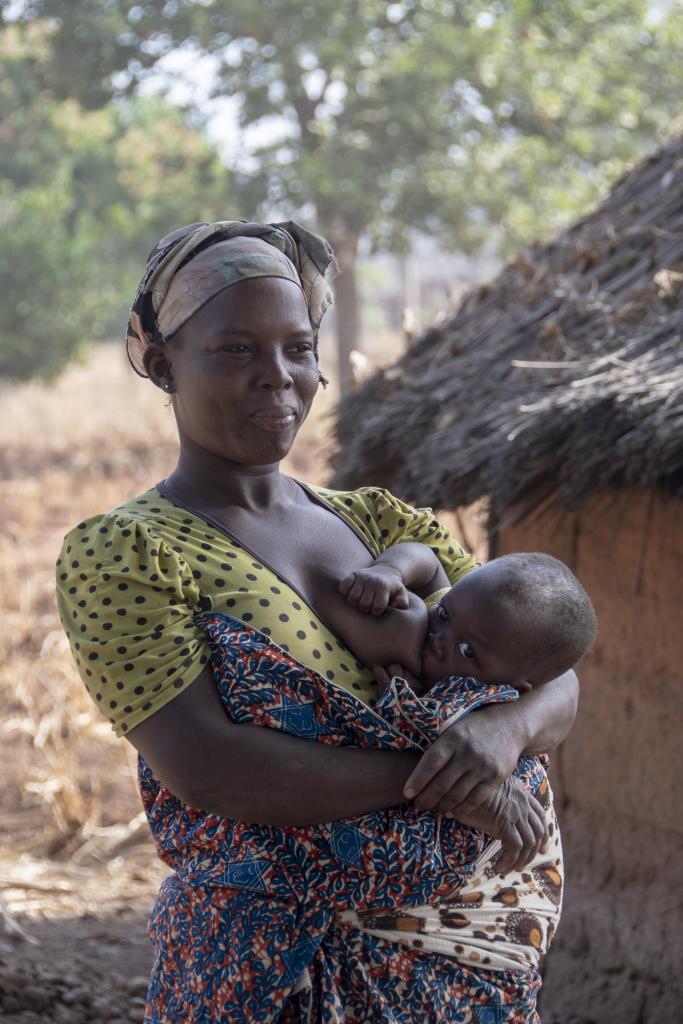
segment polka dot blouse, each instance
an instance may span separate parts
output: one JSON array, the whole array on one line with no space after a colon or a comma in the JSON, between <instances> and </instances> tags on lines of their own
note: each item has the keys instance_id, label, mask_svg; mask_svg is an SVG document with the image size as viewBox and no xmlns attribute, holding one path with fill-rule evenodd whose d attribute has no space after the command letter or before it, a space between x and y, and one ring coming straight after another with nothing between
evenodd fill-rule
<instances>
[{"instance_id":1,"label":"polka dot blouse","mask_svg":"<svg viewBox=\"0 0 683 1024\"><path fill-rule=\"evenodd\" d=\"M57 604L78 670L90 694L119 736L125 734L161 708L192 683L210 658L208 639L194 621L199 612L210 610L229 614L264 632L295 658L368 703L377 694L371 674L318 618L296 591L221 528L174 504L153 488L107 513L81 522L66 536L57 564ZM379 488L342 492L310 487L319 500L343 517L376 554L402 539L426 542L439 557L452 583L477 565L449 535L428 509L414 509Z\"/></svg>"}]
</instances>

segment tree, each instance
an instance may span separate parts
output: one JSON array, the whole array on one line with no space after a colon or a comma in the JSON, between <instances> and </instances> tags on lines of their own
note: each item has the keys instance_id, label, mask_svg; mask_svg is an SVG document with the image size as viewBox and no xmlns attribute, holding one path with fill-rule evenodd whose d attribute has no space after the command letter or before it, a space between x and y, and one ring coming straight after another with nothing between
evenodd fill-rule
<instances>
[{"instance_id":1,"label":"tree","mask_svg":"<svg viewBox=\"0 0 683 1024\"><path fill-rule=\"evenodd\" d=\"M158 99L109 102L99 110L85 110L76 99L57 100L50 87L51 34L49 26L35 22L26 28L6 26L0 34L0 53L4 71L0 102L0 230L3 238L0 259L0 375L22 378L38 374L50 377L88 342L115 329L121 334L126 311L141 273L142 259L160 235L175 225L219 213L231 179L213 149L199 133L188 130L179 111Z\"/></svg>"},{"instance_id":2,"label":"tree","mask_svg":"<svg viewBox=\"0 0 683 1024\"><path fill-rule=\"evenodd\" d=\"M179 45L216 59L216 89L239 99L243 126L276 117L279 141L255 147L248 165L236 174L245 203L255 210L313 217L339 253L342 272L336 282L342 387L348 384L347 351L356 344L359 315L355 270L359 239L367 236L373 244L401 248L413 227L439 234L459 249L472 249L493 237L501 249L554 229L592 203L625 163L642 154L676 113L683 80L683 28L674 3L620 0L601 5L575 0L550 5L540 0L406 0L388 4L373 0L322 0L307 5L289 0L176 0L147 4L110 0L84 4L61 0L25 0L20 17L53 19L55 38L51 75L66 95L76 91L87 100L75 55L87 44L89 65L98 70L94 98L122 85L122 70L133 83Z\"/></svg>"}]
</instances>

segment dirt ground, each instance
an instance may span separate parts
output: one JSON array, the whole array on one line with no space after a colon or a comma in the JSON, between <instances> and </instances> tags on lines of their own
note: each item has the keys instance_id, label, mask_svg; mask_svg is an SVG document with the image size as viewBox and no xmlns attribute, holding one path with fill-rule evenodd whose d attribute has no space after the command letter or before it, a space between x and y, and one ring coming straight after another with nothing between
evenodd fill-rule
<instances>
[{"instance_id":1,"label":"dirt ground","mask_svg":"<svg viewBox=\"0 0 683 1024\"><path fill-rule=\"evenodd\" d=\"M120 891L116 899L106 900L106 909L93 900L87 911L81 903L69 911L44 890L36 890L34 882L24 894L29 909L14 918L24 934L5 933L0 942L0 1020L9 1024L100 1024L140 1024L143 1018L146 988L152 961L151 947L146 932L148 910L156 885L151 881L159 872L145 847L107 868L118 876ZM53 886L68 884L68 871L59 868L51 870ZM144 881L135 886L134 879L138 871L144 872ZM10 899L15 890L11 882L8 887ZM22 902L15 898L12 902L15 910ZM89 882L98 876L98 872L89 873ZM106 876L102 880L103 888L109 880Z\"/></svg>"},{"instance_id":2,"label":"dirt ground","mask_svg":"<svg viewBox=\"0 0 683 1024\"><path fill-rule=\"evenodd\" d=\"M163 478L173 467L176 442L172 414L163 395L130 372L119 346L99 346L84 365L71 367L53 384L0 385L0 609L4 628L0 636L0 919L0 1021L10 1024L141 1024L146 984L152 953L145 926L156 892L167 870L154 853L135 786L133 748L116 739L91 702L74 668L54 603L54 563L64 533L80 519L111 507ZM329 417L336 395L322 393L298 440L287 471L311 482L324 483L328 477ZM460 521L471 543L480 544L475 520Z\"/></svg>"}]
</instances>

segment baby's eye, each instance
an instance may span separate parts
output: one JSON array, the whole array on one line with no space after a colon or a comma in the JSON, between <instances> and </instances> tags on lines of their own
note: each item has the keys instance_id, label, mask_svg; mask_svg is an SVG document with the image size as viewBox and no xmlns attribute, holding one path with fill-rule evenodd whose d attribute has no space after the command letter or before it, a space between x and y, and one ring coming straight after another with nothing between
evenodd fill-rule
<instances>
[{"instance_id":1,"label":"baby's eye","mask_svg":"<svg viewBox=\"0 0 683 1024\"><path fill-rule=\"evenodd\" d=\"M470 644L466 642L461 642L457 644L457 649L461 656L471 661L475 660L475 656L474 651Z\"/></svg>"},{"instance_id":2,"label":"baby's eye","mask_svg":"<svg viewBox=\"0 0 683 1024\"><path fill-rule=\"evenodd\" d=\"M438 616L443 622L448 621L449 618L448 613L444 607L440 603L436 607Z\"/></svg>"}]
</instances>

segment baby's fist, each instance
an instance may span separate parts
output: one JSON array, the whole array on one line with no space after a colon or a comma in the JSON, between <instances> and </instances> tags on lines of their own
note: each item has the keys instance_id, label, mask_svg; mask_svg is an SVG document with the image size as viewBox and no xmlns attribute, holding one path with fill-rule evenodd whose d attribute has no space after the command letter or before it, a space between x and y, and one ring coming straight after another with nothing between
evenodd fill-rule
<instances>
[{"instance_id":1,"label":"baby's fist","mask_svg":"<svg viewBox=\"0 0 683 1024\"><path fill-rule=\"evenodd\" d=\"M363 613L379 616L390 606L404 609L409 607L409 598L400 573L393 567L374 565L367 568L357 570L343 579L339 586L340 593L345 596L348 603Z\"/></svg>"}]
</instances>

